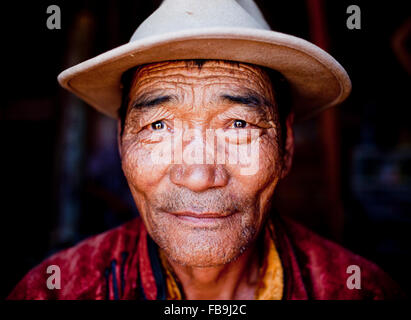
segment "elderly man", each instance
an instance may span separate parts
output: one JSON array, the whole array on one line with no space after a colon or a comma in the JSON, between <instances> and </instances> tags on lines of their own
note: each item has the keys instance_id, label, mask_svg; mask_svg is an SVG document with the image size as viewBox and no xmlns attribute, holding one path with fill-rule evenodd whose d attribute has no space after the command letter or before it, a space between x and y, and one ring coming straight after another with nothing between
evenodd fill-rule
<instances>
[{"instance_id":1,"label":"elderly man","mask_svg":"<svg viewBox=\"0 0 411 320\"><path fill-rule=\"evenodd\" d=\"M304 40L271 31L253 1L234 0L204 1L166 0L136 31L129 43L68 69L59 76L60 83L100 111L119 119L118 142L123 170L141 217L106 233L89 238L76 246L52 256L28 273L10 295L10 299L149 299L375 299L392 298L399 294L399 288L375 265L320 237L292 221L280 219L276 214L270 214L270 200L278 183L290 170L294 148L292 127L294 116L303 117L339 103L347 97L351 88L349 79L343 68L328 54ZM59 289L49 285L48 266L58 267L61 278Z\"/></svg>"}]
</instances>

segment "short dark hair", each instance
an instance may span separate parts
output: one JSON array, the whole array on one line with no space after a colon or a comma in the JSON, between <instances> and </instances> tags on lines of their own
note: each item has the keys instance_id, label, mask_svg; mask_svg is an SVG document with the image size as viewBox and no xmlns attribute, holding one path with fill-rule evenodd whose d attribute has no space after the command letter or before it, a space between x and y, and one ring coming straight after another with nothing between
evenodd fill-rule
<instances>
[{"instance_id":1,"label":"short dark hair","mask_svg":"<svg viewBox=\"0 0 411 320\"><path fill-rule=\"evenodd\" d=\"M270 80L275 96L279 117L279 122L281 133L281 140L282 146L284 146L287 132L286 124L286 120L291 111L292 100L289 83L280 72L266 67L260 67L266 72ZM123 133L129 100L129 92L131 88L133 77L138 67L130 69L124 73L121 80L123 88L121 105L118 111L119 118L121 122L120 137L121 137ZM194 60L186 60L187 67L196 66L200 69L209 60L203 59L196 59ZM229 61L224 61L232 64L239 65L239 62Z\"/></svg>"}]
</instances>

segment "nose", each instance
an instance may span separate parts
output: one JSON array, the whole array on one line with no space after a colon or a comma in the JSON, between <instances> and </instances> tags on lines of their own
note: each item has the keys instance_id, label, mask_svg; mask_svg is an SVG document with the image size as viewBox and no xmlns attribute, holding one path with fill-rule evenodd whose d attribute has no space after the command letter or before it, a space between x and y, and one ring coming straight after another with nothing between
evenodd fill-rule
<instances>
[{"instance_id":1,"label":"nose","mask_svg":"<svg viewBox=\"0 0 411 320\"><path fill-rule=\"evenodd\" d=\"M204 164L193 164L189 165L181 164L175 164L171 169L170 174L170 178L173 183L179 186L185 187L195 192L201 192L206 190L210 188L218 187L222 187L228 184L228 173L222 165Z\"/></svg>"}]
</instances>

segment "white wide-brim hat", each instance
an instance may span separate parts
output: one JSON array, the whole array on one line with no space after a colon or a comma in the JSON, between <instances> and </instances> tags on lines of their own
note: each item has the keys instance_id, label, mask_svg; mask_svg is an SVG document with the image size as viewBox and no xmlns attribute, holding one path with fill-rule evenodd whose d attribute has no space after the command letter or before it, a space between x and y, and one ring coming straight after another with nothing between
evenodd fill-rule
<instances>
[{"instance_id":1,"label":"white wide-brim hat","mask_svg":"<svg viewBox=\"0 0 411 320\"><path fill-rule=\"evenodd\" d=\"M345 70L333 57L317 46L303 39L271 30L253 0L164 0L160 7L139 26L128 43L106 52L63 71L58 77L60 84L98 110L117 119L122 97L121 75L126 71L136 66L149 63L164 61L194 59L210 59L236 61L267 67L279 71L289 82L293 96L293 107L297 118L307 117L321 110L341 103L351 92L351 81Z\"/></svg>"}]
</instances>

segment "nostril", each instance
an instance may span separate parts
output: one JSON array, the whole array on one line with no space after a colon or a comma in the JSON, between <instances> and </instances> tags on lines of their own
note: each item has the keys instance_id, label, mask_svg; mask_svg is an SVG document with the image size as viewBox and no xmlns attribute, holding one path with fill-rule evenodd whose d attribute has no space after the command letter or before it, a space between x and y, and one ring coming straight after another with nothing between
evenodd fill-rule
<instances>
[{"instance_id":1,"label":"nostril","mask_svg":"<svg viewBox=\"0 0 411 320\"><path fill-rule=\"evenodd\" d=\"M229 177L227 172L224 167L220 165L221 166L218 166L214 172L214 186L217 187L222 187L228 184Z\"/></svg>"}]
</instances>

